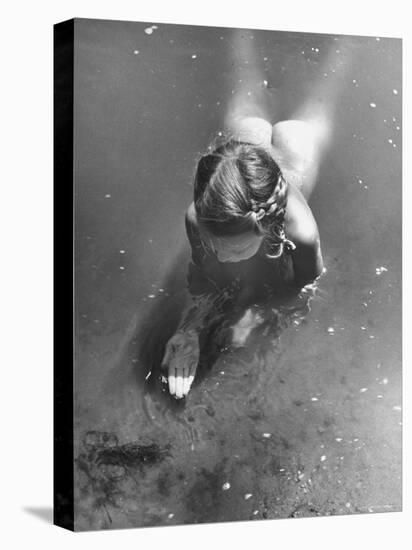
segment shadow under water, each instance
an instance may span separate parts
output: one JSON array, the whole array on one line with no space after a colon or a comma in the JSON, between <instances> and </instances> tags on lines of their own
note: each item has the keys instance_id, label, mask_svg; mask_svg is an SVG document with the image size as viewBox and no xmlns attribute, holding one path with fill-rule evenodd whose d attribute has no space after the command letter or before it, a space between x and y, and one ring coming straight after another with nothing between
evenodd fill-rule
<instances>
[{"instance_id":1,"label":"shadow under water","mask_svg":"<svg viewBox=\"0 0 412 550\"><path fill-rule=\"evenodd\" d=\"M176 259L162 285L164 293L150 303L126 347L118 365L111 371L100 399L104 406L104 414L111 418L110 431L92 429L83 434L76 461L78 473L79 530L84 524L103 528L143 525L159 525L174 518L159 505L169 494L176 509L176 501L172 499L173 492L182 484L186 495L198 499L210 482L210 476L217 479L211 485L217 487L226 468L231 468L234 443L222 441L228 426L242 418L243 425L253 431L258 430L259 423L265 423L266 388L276 374L276 362L279 338L285 329L305 322L317 286L312 285L285 297L284 289L266 296L263 302L253 295L241 298L240 287L236 283L214 296L202 296L198 302L200 315L203 307L208 308L204 327L199 336L200 358L195 383L186 399L177 400L169 394L166 374L161 367L165 345L176 330L189 295L183 278L184 256L183 251ZM203 505L191 512L191 522L216 521L214 507L201 496ZM193 467L194 479L188 482L186 464L188 451L197 462ZM256 435L252 439L259 447L261 437ZM245 457L245 468L250 462Z\"/></svg>"}]
</instances>

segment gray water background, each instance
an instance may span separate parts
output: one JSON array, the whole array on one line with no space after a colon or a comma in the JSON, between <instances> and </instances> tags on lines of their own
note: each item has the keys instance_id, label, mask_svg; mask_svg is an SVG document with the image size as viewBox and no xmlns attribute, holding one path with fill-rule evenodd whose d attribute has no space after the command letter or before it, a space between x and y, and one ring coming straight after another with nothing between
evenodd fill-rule
<instances>
[{"instance_id":1,"label":"gray water background","mask_svg":"<svg viewBox=\"0 0 412 550\"><path fill-rule=\"evenodd\" d=\"M233 50L233 30L157 24L150 34L144 31L154 23L75 20L75 237L76 317L75 386L76 529L91 529L401 510L401 41L374 37L349 37L267 31L244 31L244 40L252 40L265 72L270 100L276 108L276 119L286 119L304 101L312 83L333 76L332 67L325 78L323 64L329 49L349 44L354 54L340 91L333 140L320 168L319 180L310 204L318 223L327 273L322 278L308 314L292 317L279 333L259 336L249 348L218 356L209 375L191 391L185 404L177 404L158 391L148 391L145 377L152 361L158 361L165 341L173 332L183 298L189 250L184 228L184 214L192 198L192 179L196 161L221 126L243 62Z\"/></svg>"}]
</instances>

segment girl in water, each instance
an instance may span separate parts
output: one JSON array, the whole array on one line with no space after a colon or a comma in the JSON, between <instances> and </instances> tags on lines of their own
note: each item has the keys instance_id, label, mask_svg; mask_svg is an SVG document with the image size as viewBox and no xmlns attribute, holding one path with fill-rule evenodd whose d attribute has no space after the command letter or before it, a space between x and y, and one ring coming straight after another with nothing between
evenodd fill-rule
<instances>
[{"instance_id":1,"label":"girl in water","mask_svg":"<svg viewBox=\"0 0 412 550\"><path fill-rule=\"evenodd\" d=\"M316 280L324 269L318 228L308 202L316 180L320 157L329 139L331 113L324 96L319 103L319 89L315 92L316 99L302 107L298 119L282 121L272 125L262 105L265 101L265 91L255 85L263 80L251 69L239 95L235 98L226 120L228 136L199 159L194 181L194 199L187 211L185 221L192 254L188 278L191 298L176 332L167 343L162 365L166 369L170 394L179 399L187 395L194 380L199 358L199 335L205 324L205 320L232 291L231 298L242 310L242 317L232 328L232 343L244 343L245 337L261 321L255 304L265 302L273 293L286 298L297 294L306 285ZM250 58L252 51L245 51L245 41L240 40L239 49ZM257 88L252 102L250 89Z\"/></svg>"}]
</instances>

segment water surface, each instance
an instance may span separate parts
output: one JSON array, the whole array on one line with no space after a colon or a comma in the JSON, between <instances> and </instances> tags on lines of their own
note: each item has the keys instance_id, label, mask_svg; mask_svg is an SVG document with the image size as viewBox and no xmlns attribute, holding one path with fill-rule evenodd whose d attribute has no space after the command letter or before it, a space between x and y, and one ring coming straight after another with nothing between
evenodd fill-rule
<instances>
[{"instance_id":1,"label":"water surface","mask_svg":"<svg viewBox=\"0 0 412 550\"><path fill-rule=\"evenodd\" d=\"M225 113L245 62L234 46L234 30L227 29L86 20L75 20L76 353L75 382L76 529L96 529L401 510L401 44L398 40L372 37L350 37L244 30L264 70L269 105L273 105L273 121L288 118L321 80L333 79L338 66L323 67L331 50L350 47L352 64L340 83L333 139L322 163L311 205L319 226L327 273L321 279L316 292L306 294L290 310L277 308L243 349L226 349L218 337L211 340L209 368L184 402L177 402L162 392L156 378L146 376L160 361L165 342L172 335L184 302L189 247L184 230L184 213L192 198L192 178L196 160L223 125Z\"/></svg>"}]
</instances>

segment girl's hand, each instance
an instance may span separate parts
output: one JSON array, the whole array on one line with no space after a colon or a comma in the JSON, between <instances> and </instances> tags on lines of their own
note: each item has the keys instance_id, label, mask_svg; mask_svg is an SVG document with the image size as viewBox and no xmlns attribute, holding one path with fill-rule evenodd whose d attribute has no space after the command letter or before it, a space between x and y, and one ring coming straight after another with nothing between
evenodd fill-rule
<instances>
[{"instance_id":1,"label":"girl's hand","mask_svg":"<svg viewBox=\"0 0 412 550\"><path fill-rule=\"evenodd\" d=\"M189 331L178 332L168 341L162 363L162 368L168 369L168 381L170 394L180 399L187 395L194 379L199 358L199 349L198 334L194 331Z\"/></svg>"}]
</instances>

